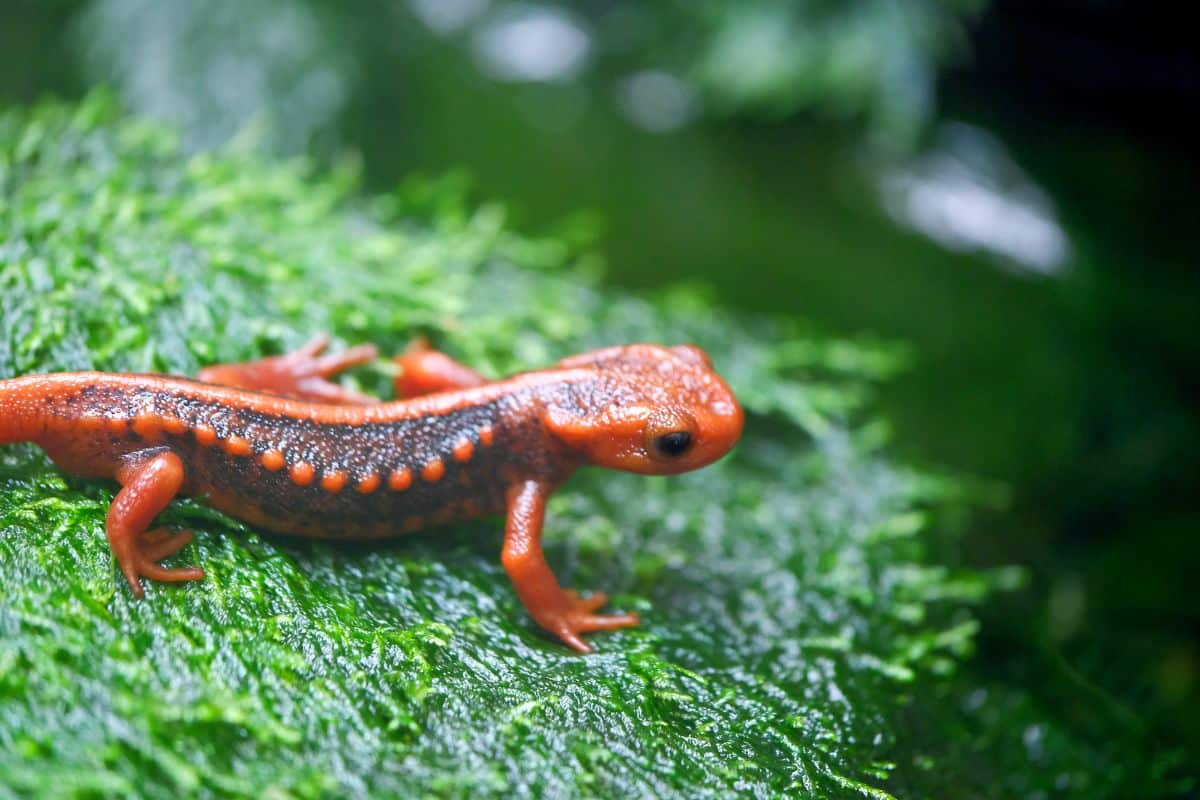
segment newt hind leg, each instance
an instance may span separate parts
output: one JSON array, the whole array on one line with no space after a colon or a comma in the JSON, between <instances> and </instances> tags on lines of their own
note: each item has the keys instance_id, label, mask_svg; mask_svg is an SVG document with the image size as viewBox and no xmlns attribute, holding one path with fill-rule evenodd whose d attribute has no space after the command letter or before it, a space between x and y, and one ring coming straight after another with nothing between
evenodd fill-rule
<instances>
[{"instance_id":1,"label":"newt hind leg","mask_svg":"<svg viewBox=\"0 0 1200 800\"><path fill-rule=\"evenodd\" d=\"M119 478L123 486L112 502L106 521L108 541L120 568L134 595L139 598L145 596L140 577L170 582L202 579L204 571L197 568L167 568L155 563L175 553L191 540L190 532L171 533L161 529L148 530L150 524L182 487L184 479L183 461L174 453L167 450L122 473Z\"/></svg>"},{"instance_id":2,"label":"newt hind leg","mask_svg":"<svg viewBox=\"0 0 1200 800\"><path fill-rule=\"evenodd\" d=\"M377 356L377 349L372 345L360 345L338 353L322 354L329 342L326 336L317 336L300 348L284 355L267 357L243 363L213 365L198 372L197 379L204 382L283 395L305 400L346 405L380 403L378 399L338 385L329 379L347 369L374 360Z\"/></svg>"},{"instance_id":3,"label":"newt hind leg","mask_svg":"<svg viewBox=\"0 0 1200 800\"><path fill-rule=\"evenodd\" d=\"M310 401L340 404L375 404L381 400L335 384L331 379L342 371L376 359L378 349L368 344L356 346L340 353L322 354L329 342L326 336L317 336L300 348L284 355L266 357L249 362L213 365L200 371L196 378L203 382L282 395ZM400 355L392 359L402 369L394 382L397 398L410 398L445 391L477 387L487 383L488 379L429 346L426 340L418 338Z\"/></svg>"}]
</instances>

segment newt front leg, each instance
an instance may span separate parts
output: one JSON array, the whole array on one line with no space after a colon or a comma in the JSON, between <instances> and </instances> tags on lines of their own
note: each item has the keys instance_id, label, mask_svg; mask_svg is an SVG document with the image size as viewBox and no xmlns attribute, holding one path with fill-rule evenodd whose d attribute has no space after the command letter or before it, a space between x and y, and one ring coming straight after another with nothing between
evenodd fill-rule
<instances>
[{"instance_id":1,"label":"newt front leg","mask_svg":"<svg viewBox=\"0 0 1200 800\"><path fill-rule=\"evenodd\" d=\"M278 394L316 402L328 402L340 404L375 404L380 400L340 386L330 379L345 370L377 358L377 349L372 345L360 345L339 353L323 354L328 342L328 337L318 335L301 347L285 354L239 363L213 365L200 371L196 378L204 382ZM409 398L441 392L478 387L487 383L488 379L429 346L426 340L418 337L405 352L392 359L402 369L394 382L397 398Z\"/></svg>"},{"instance_id":2,"label":"newt front leg","mask_svg":"<svg viewBox=\"0 0 1200 800\"><path fill-rule=\"evenodd\" d=\"M405 352L392 360L401 367L401 372L394 382L397 397L410 398L439 392L473 388L489 383L487 378L454 360L447 355L431 348L425 339L419 338L412 342Z\"/></svg>"},{"instance_id":3,"label":"newt front leg","mask_svg":"<svg viewBox=\"0 0 1200 800\"><path fill-rule=\"evenodd\" d=\"M502 563L526 609L542 627L558 636L569 646L584 654L593 649L578 636L584 632L638 625L639 619L636 613L604 616L592 613L607 602L606 594L596 591L586 598L561 587L546 561L541 547L541 538L548 487L535 480L526 480L512 486L507 492L507 515L505 537L502 553Z\"/></svg>"}]
</instances>

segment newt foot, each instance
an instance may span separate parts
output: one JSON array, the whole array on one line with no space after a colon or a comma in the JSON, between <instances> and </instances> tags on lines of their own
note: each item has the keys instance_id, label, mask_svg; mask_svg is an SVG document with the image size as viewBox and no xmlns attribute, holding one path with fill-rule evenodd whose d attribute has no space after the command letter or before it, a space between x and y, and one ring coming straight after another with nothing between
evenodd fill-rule
<instances>
[{"instance_id":1,"label":"newt foot","mask_svg":"<svg viewBox=\"0 0 1200 800\"><path fill-rule=\"evenodd\" d=\"M544 611L536 619L542 626L556 634L568 646L581 653L590 653L594 649L580 638L579 634L593 631L608 630L639 625L640 619L636 613L609 615L598 615L593 613L607 603L607 594L598 591L582 598L575 590L562 590L562 606Z\"/></svg>"},{"instance_id":2,"label":"newt foot","mask_svg":"<svg viewBox=\"0 0 1200 800\"><path fill-rule=\"evenodd\" d=\"M139 579L143 577L158 581L177 582L202 579L205 574L201 568L167 568L156 563L176 553L192 540L191 531L170 532L162 527L142 532L134 541L134 546L126 558L120 559L120 567L134 595L139 598L144 597L144 590Z\"/></svg>"}]
</instances>

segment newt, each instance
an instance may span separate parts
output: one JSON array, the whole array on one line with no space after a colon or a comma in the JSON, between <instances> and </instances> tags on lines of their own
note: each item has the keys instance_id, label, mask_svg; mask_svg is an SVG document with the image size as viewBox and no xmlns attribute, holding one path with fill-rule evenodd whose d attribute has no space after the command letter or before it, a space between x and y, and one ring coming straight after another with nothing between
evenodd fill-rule
<instances>
[{"instance_id":1,"label":"newt","mask_svg":"<svg viewBox=\"0 0 1200 800\"><path fill-rule=\"evenodd\" d=\"M646 474L673 474L701 467L725 455L740 437L744 413L701 349L640 344L603 349L564 359L550 368L492 381L422 343L398 357L397 400L386 402L350 390L331 380L341 371L377 358L376 348L364 344L337 354L324 354L326 340L320 336L296 351L251 362L211 366L192 379L163 375L84 372L24 376L0 381L0 443L34 442L63 470L83 476L115 479L120 485L105 520L108 543L133 595L143 597L142 578L170 582L202 579L202 568L167 568L158 563L189 543L192 533L152 527L155 518L179 493L200 497L219 510L272 532L321 538L378 539L455 521L503 513L506 520L500 561L533 620L579 652L592 650L579 634L636 625L637 614L597 614L608 601L603 591L584 596L561 587L543 556L541 541L546 498L577 468L587 464Z\"/></svg>"}]
</instances>

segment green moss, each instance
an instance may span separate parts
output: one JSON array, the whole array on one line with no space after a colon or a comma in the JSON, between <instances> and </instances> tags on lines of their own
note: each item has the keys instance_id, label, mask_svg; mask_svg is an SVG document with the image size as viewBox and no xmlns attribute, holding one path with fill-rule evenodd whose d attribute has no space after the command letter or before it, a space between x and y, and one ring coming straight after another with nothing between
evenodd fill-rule
<instances>
[{"instance_id":1,"label":"green moss","mask_svg":"<svg viewBox=\"0 0 1200 800\"><path fill-rule=\"evenodd\" d=\"M707 349L752 413L747 435L732 459L673 480L588 471L568 485L550 504L548 554L567 584L610 589L616 607L642 611L642 628L592 637L600 652L579 658L541 633L523 611L498 564L499 526L495 520L434 531L382 546L354 548L264 536L192 500L177 501L164 517L199 534L172 563L203 565L209 577L193 586L150 586L145 601L134 601L116 574L102 531L112 486L63 476L28 445L0 450L0 796L475 796L888 796L880 787L914 766L893 764L911 694L954 672L970 650L976 624L964 608L987 594L991 579L930 564L920 532L946 485L896 468L877 452L878 427L852 425L872 382L895 368L904 355L886 347L822 340L783 323L730 316L686 290L645 301L600 288L592 264L561 242L524 239L506 230L500 209L468 207L452 182L418 184L370 202L357 198L353 172L313 176L304 163L271 163L238 151L183 157L161 128L118 118L106 98L94 96L77 107L50 105L0 118L0 375L85 368L192 373L202 364L283 351L322 331L396 351L418 332L489 375L538 366L580 349L625 341L697 342ZM382 390L389 376L383 363L353 376L361 388Z\"/></svg>"}]
</instances>

